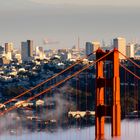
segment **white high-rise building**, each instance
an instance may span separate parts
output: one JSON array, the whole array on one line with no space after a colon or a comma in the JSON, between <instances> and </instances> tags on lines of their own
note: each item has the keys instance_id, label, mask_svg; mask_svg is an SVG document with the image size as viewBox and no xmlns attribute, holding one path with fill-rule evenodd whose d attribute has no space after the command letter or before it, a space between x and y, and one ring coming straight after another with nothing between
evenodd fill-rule
<instances>
[{"instance_id":1,"label":"white high-rise building","mask_svg":"<svg viewBox=\"0 0 140 140\"><path fill-rule=\"evenodd\" d=\"M10 52L12 52L14 47L12 46L14 46L12 42L8 43L5 43L5 53Z\"/></svg>"},{"instance_id":2,"label":"white high-rise building","mask_svg":"<svg viewBox=\"0 0 140 140\"><path fill-rule=\"evenodd\" d=\"M36 58L41 59L41 60L45 58L45 54L43 48L44 47L39 47L38 45L35 49Z\"/></svg>"},{"instance_id":3,"label":"white high-rise building","mask_svg":"<svg viewBox=\"0 0 140 140\"><path fill-rule=\"evenodd\" d=\"M134 58L135 56L135 44L128 44L127 47L127 56L131 58Z\"/></svg>"},{"instance_id":4,"label":"white high-rise building","mask_svg":"<svg viewBox=\"0 0 140 140\"><path fill-rule=\"evenodd\" d=\"M67 58L68 60L72 58L72 53L71 52L67 52Z\"/></svg>"},{"instance_id":5,"label":"white high-rise building","mask_svg":"<svg viewBox=\"0 0 140 140\"><path fill-rule=\"evenodd\" d=\"M125 38L117 37L119 38L115 38L113 41L113 45L115 49L116 48L122 53L126 56L126 39ZM119 55L119 59L125 59L125 57L120 54Z\"/></svg>"},{"instance_id":6,"label":"white high-rise building","mask_svg":"<svg viewBox=\"0 0 140 140\"><path fill-rule=\"evenodd\" d=\"M5 56L8 60L12 60L12 56L13 50L14 47L12 46L14 46L13 43L9 42L11 43L5 43Z\"/></svg>"},{"instance_id":7,"label":"white high-rise building","mask_svg":"<svg viewBox=\"0 0 140 140\"><path fill-rule=\"evenodd\" d=\"M100 49L100 42L96 41L94 41L92 42L93 46L93 51L96 51L99 47Z\"/></svg>"}]
</instances>

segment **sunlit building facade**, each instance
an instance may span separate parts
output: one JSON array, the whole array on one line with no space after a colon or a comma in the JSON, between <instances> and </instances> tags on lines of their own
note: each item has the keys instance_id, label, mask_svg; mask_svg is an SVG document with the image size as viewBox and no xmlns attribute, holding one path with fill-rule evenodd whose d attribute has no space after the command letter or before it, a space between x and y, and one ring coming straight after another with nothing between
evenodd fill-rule
<instances>
[{"instance_id":1,"label":"sunlit building facade","mask_svg":"<svg viewBox=\"0 0 140 140\"><path fill-rule=\"evenodd\" d=\"M116 48L122 53L125 55L126 55L126 39L124 38L119 37L114 39L113 40L113 44L114 48ZM119 59L125 59L125 57L120 54L119 55Z\"/></svg>"}]
</instances>

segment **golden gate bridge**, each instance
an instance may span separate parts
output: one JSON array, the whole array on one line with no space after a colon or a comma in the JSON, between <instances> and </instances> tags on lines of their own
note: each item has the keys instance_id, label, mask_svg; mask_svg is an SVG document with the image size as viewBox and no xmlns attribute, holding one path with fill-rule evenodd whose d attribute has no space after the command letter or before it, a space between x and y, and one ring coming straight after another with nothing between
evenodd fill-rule
<instances>
[{"instance_id":1,"label":"golden gate bridge","mask_svg":"<svg viewBox=\"0 0 140 140\"><path fill-rule=\"evenodd\" d=\"M96 54L96 60L87 64L79 70L56 82L44 90L28 98L22 102L21 101L21 105L37 98L44 94L46 94L53 89L59 86L80 74L82 72L86 70L92 66L96 66L96 80L95 101L95 138L100 139L104 138L104 129L105 117L110 115L112 119L111 124L111 133L112 137L121 135L121 110L120 89L120 67L121 67L128 73L132 75L138 80L140 80L140 77L135 73L129 69L128 70L127 66L122 64L119 59L119 55L122 55L125 59L123 60L126 60L132 63L135 67L140 68L140 66L135 62L116 49L116 48L110 51L103 51L103 50L99 48L98 50L83 58L82 58L76 62L60 72L44 81L33 87L14 97L3 103L3 105L6 105L10 103L14 100L23 97L44 84L47 83L53 79L54 79L66 72L68 72L74 67L80 63L83 59L88 58L91 54ZM112 101L108 106L105 102L105 88L109 88L111 91ZM17 109L19 107L19 103L18 105L14 105L5 110L0 112L0 117L2 117L13 110ZM104 71L106 71L104 66L106 61L107 62L111 62L111 66L108 70L110 71L111 75L109 78L107 78Z\"/></svg>"}]
</instances>

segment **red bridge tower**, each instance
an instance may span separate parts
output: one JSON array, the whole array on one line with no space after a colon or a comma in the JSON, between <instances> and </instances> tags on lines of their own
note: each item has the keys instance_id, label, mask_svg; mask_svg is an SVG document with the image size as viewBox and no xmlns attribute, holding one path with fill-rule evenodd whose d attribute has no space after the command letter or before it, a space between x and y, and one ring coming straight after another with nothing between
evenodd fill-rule
<instances>
[{"instance_id":1,"label":"red bridge tower","mask_svg":"<svg viewBox=\"0 0 140 140\"><path fill-rule=\"evenodd\" d=\"M112 136L120 136L121 134L121 115L120 96L120 85L119 66L119 53L117 49L115 48L106 58L99 61L96 65L96 105L96 113L95 118L96 116L95 129L95 133L97 140L98 138L100 139L104 138L104 130L105 116L111 116L112 118L111 127L112 133L111 131ZM103 69L105 60L106 61L112 61L113 67L113 71L112 69L113 76L111 79L107 79L104 75L104 69ZM113 97L111 105L105 105L105 99L104 101L105 93L105 86L107 86L111 88L112 90L112 97ZM96 53L96 59L98 59L110 52L108 51L104 51L99 48Z\"/></svg>"}]
</instances>

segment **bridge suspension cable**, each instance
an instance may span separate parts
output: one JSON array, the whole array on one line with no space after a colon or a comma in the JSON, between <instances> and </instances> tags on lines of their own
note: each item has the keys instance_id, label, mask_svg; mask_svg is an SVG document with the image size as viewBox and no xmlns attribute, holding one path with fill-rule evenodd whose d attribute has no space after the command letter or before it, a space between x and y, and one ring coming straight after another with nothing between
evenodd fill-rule
<instances>
[{"instance_id":1,"label":"bridge suspension cable","mask_svg":"<svg viewBox=\"0 0 140 140\"><path fill-rule=\"evenodd\" d=\"M131 59L118 50L119 53L132 63L139 68L140 68L140 65L139 65L136 63Z\"/></svg>"},{"instance_id":2,"label":"bridge suspension cable","mask_svg":"<svg viewBox=\"0 0 140 140\"><path fill-rule=\"evenodd\" d=\"M53 79L65 72L72 68L73 67L80 63L79 61L71 65L65 69L58 73L46 80L31 88L25 91L19 95L18 95L15 97L14 97L7 101L3 103L5 105L11 102L15 99L17 99L23 96L33 90L48 82ZM96 52L95 50L94 52L80 59L82 60L87 58Z\"/></svg>"},{"instance_id":3,"label":"bridge suspension cable","mask_svg":"<svg viewBox=\"0 0 140 140\"><path fill-rule=\"evenodd\" d=\"M130 70L126 67L120 63L120 66L126 70L128 72L138 79L140 80L140 77Z\"/></svg>"},{"instance_id":4,"label":"bridge suspension cable","mask_svg":"<svg viewBox=\"0 0 140 140\"><path fill-rule=\"evenodd\" d=\"M95 65L96 63L103 59L107 56L113 52L114 51L111 51L109 52L102 57L95 61L94 61L91 63L87 65L83 68L71 75L60 81L53 85L41 92L32 97L31 97L24 101L20 104L19 103L17 107L17 105L15 105L0 113L0 116L2 116L7 113L17 108L18 106L23 104L24 103L28 102L42 95L43 94L47 93L47 92L56 87L60 85L65 82L74 77L85 70L91 66Z\"/></svg>"}]
</instances>

